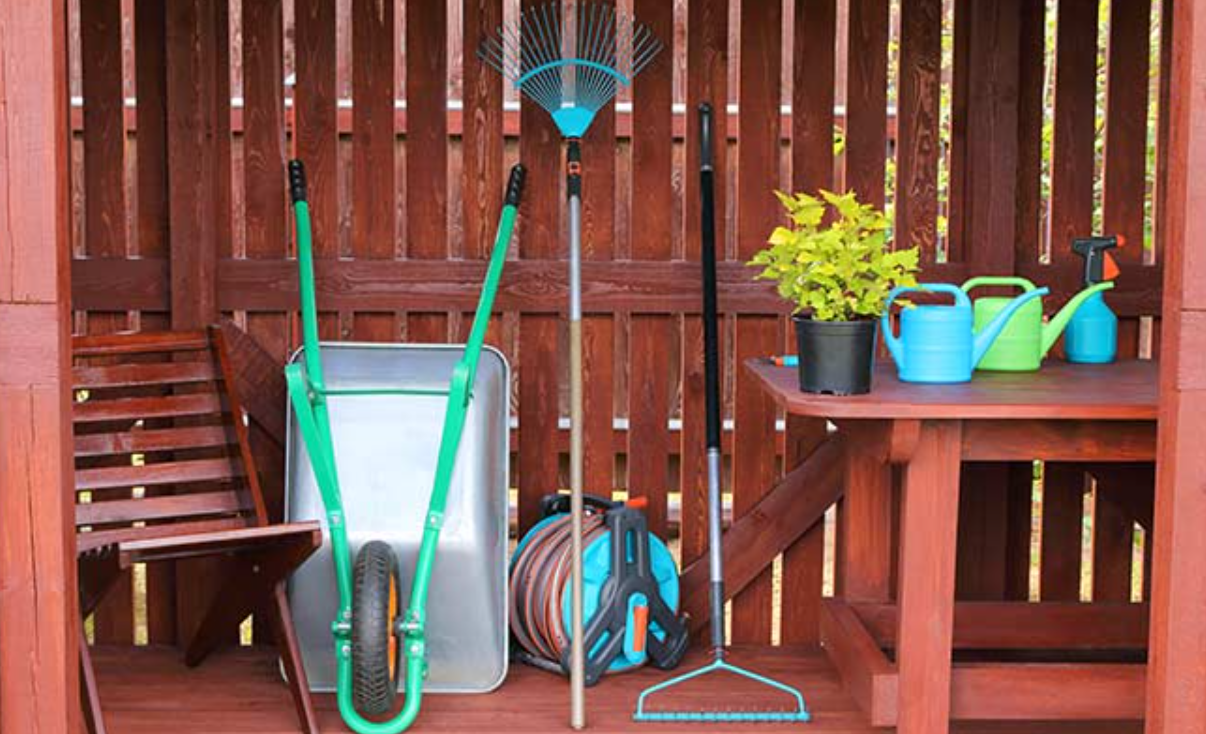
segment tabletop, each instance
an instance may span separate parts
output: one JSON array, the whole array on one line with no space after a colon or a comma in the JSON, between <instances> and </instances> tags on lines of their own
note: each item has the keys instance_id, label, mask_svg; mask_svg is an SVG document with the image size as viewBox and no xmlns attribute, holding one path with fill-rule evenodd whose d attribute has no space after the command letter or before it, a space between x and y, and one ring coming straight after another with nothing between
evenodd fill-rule
<instances>
[{"instance_id":1,"label":"tabletop","mask_svg":"<svg viewBox=\"0 0 1206 734\"><path fill-rule=\"evenodd\" d=\"M763 359L746 360L745 367L757 378L779 406L791 414L834 419L1053 419L1076 420L1156 420L1158 407L1158 362L1149 360L1129 360L1106 365L1073 364L1049 359L1039 371L1026 373L976 372L971 383L932 385L901 382L894 364L888 362L876 364L871 393L857 396L830 396L800 392L796 367L778 367Z\"/></svg>"}]
</instances>

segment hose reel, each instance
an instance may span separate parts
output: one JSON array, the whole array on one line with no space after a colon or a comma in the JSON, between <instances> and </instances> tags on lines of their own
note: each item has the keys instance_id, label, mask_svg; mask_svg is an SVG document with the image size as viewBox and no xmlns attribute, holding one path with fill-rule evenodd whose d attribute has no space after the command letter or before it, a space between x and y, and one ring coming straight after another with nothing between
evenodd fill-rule
<instances>
[{"instance_id":1,"label":"hose reel","mask_svg":"<svg viewBox=\"0 0 1206 734\"><path fill-rule=\"evenodd\" d=\"M649 662L664 670L679 664L688 646L689 636L684 621L678 616L679 580L674 559L663 541L650 533L638 503L614 502L588 496L584 532L583 578L587 685L595 685L605 673L630 670ZM524 662L546 670L569 674L570 618L571 528L568 496L550 495L541 500L544 519L531 529L520 542L512 559L510 581L511 629L517 658ZM614 538L625 538L623 546L613 543Z\"/></svg>"}]
</instances>

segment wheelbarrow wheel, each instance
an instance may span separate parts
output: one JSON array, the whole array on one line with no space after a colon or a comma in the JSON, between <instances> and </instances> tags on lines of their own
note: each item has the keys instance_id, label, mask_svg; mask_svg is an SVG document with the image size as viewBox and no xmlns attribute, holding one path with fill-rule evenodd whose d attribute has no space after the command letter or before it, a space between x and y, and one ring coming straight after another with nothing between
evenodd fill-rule
<instances>
[{"instance_id":1,"label":"wheelbarrow wheel","mask_svg":"<svg viewBox=\"0 0 1206 734\"><path fill-rule=\"evenodd\" d=\"M393 628L400 609L401 581L395 554L387 542L371 541L363 546L356 558L353 571L352 648L353 700L356 710L367 716L378 716L389 712L393 707L398 688L401 646Z\"/></svg>"}]
</instances>

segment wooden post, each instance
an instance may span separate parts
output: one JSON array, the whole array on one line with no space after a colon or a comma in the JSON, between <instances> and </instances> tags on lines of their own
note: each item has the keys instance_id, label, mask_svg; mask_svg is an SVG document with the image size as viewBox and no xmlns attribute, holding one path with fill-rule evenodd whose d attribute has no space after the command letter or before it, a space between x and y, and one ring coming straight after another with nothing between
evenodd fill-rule
<instances>
[{"instance_id":1,"label":"wooden post","mask_svg":"<svg viewBox=\"0 0 1206 734\"><path fill-rule=\"evenodd\" d=\"M1206 427L1206 288L1206 265L1200 244L1206 228L1201 202L1206 193L1206 181L1197 173L1206 156L1206 18L1206 14L1193 2L1176 2L1174 13L1170 118L1169 179L1166 203L1163 301L1164 347L1162 357L1151 621L1146 724L1147 734L1201 734L1206 731L1206 642L1206 577L1201 571L1206 555L1206 494L1202 490L1202 477L1206 475L1206 455L1201 450L1201 433Z\"/></svg>"},{"instance_id":2,"label":"wooden post","mask_svg":"<svg viewBox=\"0 0 1206 734\"><path fill-rule=\"evenodd\" d=\"M66 2L12 3L0 4L0 104L5 112L0 118L0 193L7 205L0 208L0 389L0 577L0 731L39 734L74 732L80 727L75 552L72 489L69 365L69 222L66 39Z\"/></svg>"}]
</instances>

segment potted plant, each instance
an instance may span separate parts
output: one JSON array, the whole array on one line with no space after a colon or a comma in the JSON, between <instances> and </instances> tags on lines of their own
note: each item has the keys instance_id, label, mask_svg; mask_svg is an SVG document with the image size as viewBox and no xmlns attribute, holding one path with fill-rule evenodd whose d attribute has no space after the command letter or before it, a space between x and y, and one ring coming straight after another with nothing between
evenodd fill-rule
<instances>
[{"instance_id":1,"label":"potted plant","mask_svg":"<svg viewBox=\"0 0 1206 734\"><path fill-rule=\"evenodd\" d=\"M915 248L891 250L887 243L889 221L883 212L873 206L859 203L853 192L840 195L822 190L819 198L802 193L792 195L775 192L790 218L790 226L776 227L768 241L769 246L755 255L750 264L764 267L756 278L776 281L779 294L794 305L801 391L843 395L867 393L870 389L877 321L887 306L886 298L894 286L915 286L920 252Z\"/></svg>"}]
</instances>

